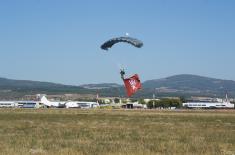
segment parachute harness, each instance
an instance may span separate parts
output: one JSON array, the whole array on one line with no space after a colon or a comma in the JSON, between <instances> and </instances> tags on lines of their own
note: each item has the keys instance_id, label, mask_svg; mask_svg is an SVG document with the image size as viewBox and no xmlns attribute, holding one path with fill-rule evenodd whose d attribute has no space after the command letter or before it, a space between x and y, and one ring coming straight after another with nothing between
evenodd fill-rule
<instances>
[{"instance_id":1,"label":"parachute harness","mask_svg":"<svg viewBox=\"0 0 235 155\"><path fill-rule=\"evenodd\" d=\"M125 73L124 69L121 69L120 73L121 75L122 80L124 80L124 77Z\"/></svg>"}]
</instances>

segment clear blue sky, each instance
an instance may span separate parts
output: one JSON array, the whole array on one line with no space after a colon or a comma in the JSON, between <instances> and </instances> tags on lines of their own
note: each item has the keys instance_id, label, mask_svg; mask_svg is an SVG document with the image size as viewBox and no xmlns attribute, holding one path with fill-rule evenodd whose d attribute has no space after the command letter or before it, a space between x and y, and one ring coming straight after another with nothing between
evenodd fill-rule
<instances>
[{"instance_id":1,"label":"clear blue sky","mask_svg":"<svg viewBox=\"0 0 235 155\"><path fill-rule=\"evenodd\" d=\"M120 0L116 1L106 0L8 0L0 2L0 77L45 81L76 85L90 83L111 83L109 82L121 83L118 66L122 65L126 68L128 76L134 73L139 74L142 81L170 76L183 73L200 75L218 78L235 80L235 7L235 0L137 0ZM133 47L129 45L121 44L114 46L109 52L105 52L100 49L100 45L109 38L125 35L127 31L131 36L138 38L144 42L143 48L139 49Z\"/></svg>"}]
</instances>

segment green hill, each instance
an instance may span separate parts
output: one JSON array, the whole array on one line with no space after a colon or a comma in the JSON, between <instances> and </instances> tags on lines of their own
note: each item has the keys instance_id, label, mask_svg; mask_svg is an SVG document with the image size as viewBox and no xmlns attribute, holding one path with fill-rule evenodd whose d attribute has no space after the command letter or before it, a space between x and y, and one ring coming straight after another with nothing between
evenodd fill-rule
<instances>
[{"instance_id":1,"label":"green hill","mask_svg":"<svg viewBox=\"0 0 235 155\"><path fill-rule=\"evenodd\" d=\"M229 80L224 80L194 75L187 74L183 74L181 75L177 75L155 80L149 80L143 83L144 89L159 94L166 94L188 95L192 95L211 96L224 96L226 92L230 95L235 96L235 81Z\"/></svg>"},{"instance_id":2,"label":"green hill","mask_svg":"<svg viewBox=\"0 0 235 155\"><path fill-rule=\"evenodd\" d=\"M230 97L235 97L235 81L229 80L224 80L194 75L182 74L160 79L150 80L146 81L142 83L143 87L140 91L132 97L151 97L154 93L157 97L168 96L202 96L223 97L227 92ZM101 96L121 96L125 97L125 89L120 85L114 83L96 84L90 84L79 86L66 85L54 83L25 80L15 80L3 78L0 78L0 98L7 95L13 97L19 97L28 94L35 94L39 93L50 94L64 94L68 93L87 94L95 94L97 93Z\"/></svg>"},{"instance_id":3,"label":"green hill","mask_svg":"<svg viewBox=\"0 0 235 155\"><path fill-rule=\"evenodd\" d=\"M76 86L66 85L54 83L47 82L43 82L26 80L15 80L4 78L0 78L0 99L11 99L20 98L24 96L24 95L37 94L57 94L74 93L85 94L92 93L92 90L89 90L82 87Z\"/></svg>"}]
</instances>

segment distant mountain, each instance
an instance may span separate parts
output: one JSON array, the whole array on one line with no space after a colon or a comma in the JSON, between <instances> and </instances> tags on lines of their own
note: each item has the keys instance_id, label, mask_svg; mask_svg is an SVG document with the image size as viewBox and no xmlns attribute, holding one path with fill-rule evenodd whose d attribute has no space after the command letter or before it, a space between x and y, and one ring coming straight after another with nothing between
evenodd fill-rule
<instances>
[{"instance_id":1,"label":"distant mountain","mask_svg":"<svg viewBox=\"0 0 235 155\"><path fill-rule=\"evenodd\" d=\"M67 93L74 93L78 92L81 93L88 93L87 89L77 86L66 85L54 83L47 82L43 82L26 80L15 80L4 78L0 78L0 96L2 95L6 95L6 93L9 95L13 94L15 95L24 94L28 94L43 93L48 94Z\"/></svg>"},{"instance_id":2,"label":"distant mountain","mask_svg":"<svg viewBox=\"0 0 235 155\"><path fill-rule=\"evenodd\" d=\"M124 89L122 89L122 86L114 83L94 84L90 84L79 86L66 85L48 82L44 82L27 80L16 80L4 78L0 78L0 100L3 99L17 99L21 98L25 95L42 94L80 94L86 96L89 94L92 95L96 95L98 92L100 96L119 96L121 92L122 96L124 96Z\"/></svg>"},{"instance_id":3,"label":"distant mountain","mask_svg":"<svg viewBox=\"0 0 235 155\"><path fill-rule=\"evenodd\" d=\"M169 96L202 96L223 97L227 92L230 97L235 97L235 81L229 80L224 80L194 75L186 74L182 74L160 79L150 80L146 81L142 83L143 87L140 91L132 97L146 97L151 98L154 93L156 97ZM28 94L35 94L39 93L52 94L64 94L68 93L87 94L95 94L97 93L101 96L125 96L125 90L122 85L119 85L114 83L92 84L77 86L66 85L47 82L32 81L26 80L15 80L3 78L0 78L0 98L5 95L14 96L20 96Z\"/></svg>"},{"instance_id":4,"label":"distant mountain","mask_svg":"<svg viewBox=\"0 0 235 155\"><path fill-rule=\"evenodd\" d=\"M53 83L47 82L32 81L28 80L15 80L4 78L0 78L0 88L3 89L13 89L11 88L15 89L30 88L40 88L57 87L64 87L65 85Z\"/></svg>"},{"instance_id":5,"label":"distant mountain","mask_svg":"<svg viewBox=\"0 0 235 155\"><path fill-rule=\"evenodd\" d=\"M192 95L213 96L224 96L226 92L227 93L233 96L235 96L235 81L229 80L224 80L206 77L194 75L186 74L181 74L183 75L178 75L172 76L165 78L145 81L143 84L144 89L153 92L151 93L164 94L168 94L187 95Z\"/></svg>"}]
</instances>

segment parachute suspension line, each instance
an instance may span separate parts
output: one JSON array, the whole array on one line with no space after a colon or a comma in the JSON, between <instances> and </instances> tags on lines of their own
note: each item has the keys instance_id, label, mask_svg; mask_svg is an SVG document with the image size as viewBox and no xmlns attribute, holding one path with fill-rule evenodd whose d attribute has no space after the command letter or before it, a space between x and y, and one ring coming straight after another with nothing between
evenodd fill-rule
<instances>
[{"instance_id":1,"label":"parachute suspension line","mask_svg":"<svg viewBox=\"0 0 235 155\"><path fill-rule=\"evenodd\" d=\"M110 39L101 45L100 48L107 51L109 48L113 48L111 47L116 44L121 42L130 44L135 47L140 48L143 46L143 42L135 38L129 37L129 32L128 34L127 32L125 37L119 37ZM123 80L124 78L125 73L124 68L120 67L119 66L121 77Z\"/></svg>"},{"instance_id":2,"label":"parachute suspension line","mask_svg":"<svg viewBox=\"0 0 235 155\"><path fill-rule=\"evenodd\" d=\"M124 63L117 62L112 56L111 61L116 64L116 69L117 67L118 71L120 71L122 81L124 78L126 65L122 64ZM123 75L123 73L124 73L124 74Z\"/></svg>"}]
</instances>

